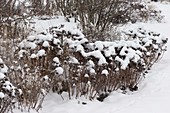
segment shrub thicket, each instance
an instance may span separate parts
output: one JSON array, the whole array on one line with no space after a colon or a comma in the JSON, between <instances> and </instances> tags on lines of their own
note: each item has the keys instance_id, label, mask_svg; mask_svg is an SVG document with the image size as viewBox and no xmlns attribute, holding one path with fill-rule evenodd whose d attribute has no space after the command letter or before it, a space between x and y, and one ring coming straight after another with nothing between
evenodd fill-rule
<instances>
[{"instance_id":1,"label":"shrub thicket","mask_svg":"<svg viewBox=\"0 0 170 113\"><path fill-rule=\"evenodd\" d=\"M159 21L162 19L159 11L148 7L148 5L137 0L125 1L127 0L88 0L84 1L66 0L47 0L46 3L41 0L30 0L22 2L18 2L17 0L1 0L0 3L0 54L3 58L4 62L0 59L0 112L7 112L13 108L18 103L19 108L22 110L26 108L39 110L46 95L50 91L56 92L61 95L64 91L68 93L69 98L84 96L91 100L96 98L101 102L111 92L120 89L126 92L126 90L135 91L138 89L138 85L140 81L144 76L148 69L158 60L165 50L166 38L162 38L159 33L148 32L141 28L138 29L136 34L133 30L125 32L123 35L132 41L126 41L124 40L112 42L104 41L94 41L97 39L104 40L109 38L109 32L112 27L120 24L124 24L128 22L145 21L152 19ZM70 17L74 17L75 21L80 23L83 33L77 29L68 29L64 26L66 25L54 26L48 29L48 33L43 32L39 34L29 35L30 31L29 27L30 23L29 19L33 16L38 16L42 19L50 19L50 16L63 15L68 22L70 21ZM9 67L8 71L3 72L5 66L4 61Z\"/></svg>"},{"instance_id":2,"label":"shrub thicket","mask_svg":"<svg viewBox=\"0 0 170 113\"><path fill-rule=\"evenodd\" d=\"M16 58L20 58L17 64L20 68L16 68L12 77L14 77L15 84L22 83L20 88L23 90L24 100L28 101L28 104L31 100L30 106L32 103L35 107L42 92L48 92L51 90L60 94L67 91L69 98L84 96L90 99L96 98L101 101L103 97L113 91L120 89L126 92L127 89L131 91L135 91L138 89L138 85L140 81L151 67L158 59L163 53L166 50L165 45L167 41L167 38L162 38L159 33L148 32L141 28L138 28L137 33L132 30L125 32L125 37L131 38L131 41L126 41L124 40L112 42L102 41L97 41L93 43L88 41L80 32L74 32L70 31L63 26L59 26L50 29L51 32L46 34L38 34L35 36L30 36L19 44L18 52L16 52ZM30 96L28 92L32 92ZM28 86L26 87L22 87L23 86Z\"/></svg>"}]
</instances>

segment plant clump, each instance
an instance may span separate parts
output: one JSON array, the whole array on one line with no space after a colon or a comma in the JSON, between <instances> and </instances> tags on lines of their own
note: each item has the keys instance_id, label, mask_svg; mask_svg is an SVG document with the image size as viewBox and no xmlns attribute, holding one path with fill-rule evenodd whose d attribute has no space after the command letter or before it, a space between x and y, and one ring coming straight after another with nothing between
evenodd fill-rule
<instances>
[{"instance_id":1,"label":"plant clump","mask_svg":"<svg viewBox=\"0 0 170 113\"><path fill-rule=\"evenodd\" d=\"M11 83L9 78L7 77L8 73L9 73L8 68L5 64L3 60L0 57L0 112L3 113L9 112L9 111L13 109L14 104L21 101L22 99L22 90L16 87Z\"/></svg>"},{"instance_id":2,"label":"plant clump","mask_svg":"<svg viewBox=\"0 0 170 113\"><path fill-rule=\"evenodd\" d=\"M16 57L20 59L13 65L18 67L14 68L12 77L14 77L15 84L21 84L16 87L20 86L23 92L23 97L25 102L29 103L31 107L38 108L41 106L41 101L38 105L39 100L43 100L46 94L51 90L61 95L63 92L67 92L70 99L75 97L76 98L83 96L91 100L96 98L100 101L102 101L108 96L110 92L115 91L119 89L123 90L123 94L126 90L134 91L138 90L138 85L152 65L159 59L166 49L167 38L162 37L159 33L151 32L146 30L142 28L138 28L136 32L133 30L128 30L124 32L124 37L127 37L131 40L123 40L111 42L112 41L99 41L91 42L87 39L84 36L80 31L74 32L65 28L66 27L55 26L57 27L50 28L50 33L39 34L30 37L36 37L32 40L29 39L30 36L26 39L20 42L19 47L16 53Z\"/></svg>"}]
</instances>

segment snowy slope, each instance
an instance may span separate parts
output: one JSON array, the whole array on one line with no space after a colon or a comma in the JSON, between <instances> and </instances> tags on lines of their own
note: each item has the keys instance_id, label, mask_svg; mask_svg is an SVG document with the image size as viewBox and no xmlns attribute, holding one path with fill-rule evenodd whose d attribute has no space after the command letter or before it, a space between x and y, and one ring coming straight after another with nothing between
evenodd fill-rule
<instances>
[{"instance_id":1,"label":"snowy slope","mask_svg":"<svg viewBox=\"0 0 170 113\"><path fill-rule=\"evenodd\" d=\"M69 99L62 100L62 98L56 94L54 94L50 93L46 98L44 102L42 110L40 110L40 113L94 113L170 113L170 89L169 91L170 83L170 51L170 40L168 43L168 50L163 57L159 62L155 64L146 76L146 77L141 83L138 91L132 94L126 95L118 92L114 92L107 98L102 102L96 101L98 100L90 101L82 98L75 100L77 99L67 100ZM162 34L167 37L170 37L170 5L156 4L163 12L163 13L166 17L165 18L165 23L139 23L137 24L145 27L145 28L160 32ZM17 110L13 113L18 113L19 111ZM84 102L87 104L82 104L82 102ZM31 111L31 113L33 113L36 111Z\"/></svg>"}]
</instances>

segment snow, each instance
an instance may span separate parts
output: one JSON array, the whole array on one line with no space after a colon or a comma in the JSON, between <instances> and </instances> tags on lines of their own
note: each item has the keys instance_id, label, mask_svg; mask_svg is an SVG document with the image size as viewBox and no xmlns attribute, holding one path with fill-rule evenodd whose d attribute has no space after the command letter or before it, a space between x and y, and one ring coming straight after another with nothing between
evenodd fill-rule
<instances>
[{"instance_id":1,"label":"snow","mask_svg":"<svg viewBox=\"0 0 170 113\"><path fill-rule=\"evenodd\" d=\"M107 76L109 74L108 70L105 69L101 71L103 72L100 74L105 75Z\"/></svg>"},{"instance_id":2,"label":"snow","mask_svg":"<svg viewBox=\"0 0 170 113\"><path fill-rule=\"evenodd\" d=\"M4 63L2 59L0 57L0 64L3 64Z\"/></svg>"},{"instance_id":3,"label":"snow","mask_svg":"<svg viewBox=\"0 0 170 113\"><path fill-rule=\"evenodd\" d=\"M24 48L29 49L27 48L34 49L38 46L33 42L30 42L26 40L23 40L19 45L19 46L21 49Z\"/></svg>"},{"instance_id":4,"label":"snow","mask_svg":"<svg viewBox=\"0 0 170 113\"><path fill-rule=\"evenodd\" d=\"M2 68L0 68L0 72L3 73L7 73L8 72L8 68L4 63L4 67Z\"/></svg>"},{"instance_id":5,"label":"snow","mask_svg":"<svg viewBox=\"0 0 170 113\"><path fill-rule=\"evenodd\" d=\"M48 94L46 93L48 92L44 89L41 89L41 93L44 95Z\"/></svg>"},{"instance_id":6,"label":"snow","mask_svg":"<svg viewBox=\"0 0 170 113\"><path fill-rule=\"evenodd\" d=\"M18 53L19 57L22 58L24 54L29 53L25 50L20 50Z\"/></svg>"},{"instance_id":7,"label":"snow","mask_svg":"<svg viewBox=\"0 0 170 113\"><path fill-rule=\"evenodd\" d=\"M0 100L2 105L4 102L5 101L9 101L7 100L14 101L17 99L14 97L18 96L16 94L16 91L18 91L20 96L22 94L22 90L20 89L16 89L18 88L14 87L12 83L11 84L8 77L6 77L7 71L8 73L8 68L4 63L2 59L0 58L1 67L0 68ZM3 68L2 66L3 64Z\"/></svg>"},{"instance_id":8,"label":"snow","mask_svg":"<svg viewBox=\"0 0 170 113\"><path fill-rule=\"evenodd\" d=\"M31 35L27 37L27 41L30 41L31 42L35 40L36 38L33 34L31 37Z\"/></svg>"},{"instance_id":9,"label":"snow","mask_svg":"<svg viewBox=\"0 0 170 113\"><path fill-rule=\"evenodd\" d=\"M0 72L0 80L4 78L6 76L4 74Z\"/></svg>"},{"instance_id":10,"label":"snow","mask_svg":"<svg viewBox=\"0 0 170 113\"><path fill-rule=\"evenodd\" d=\"M89 75L87 74L85 74L84 77L89 78Z\"/></svg>"},{"instance_id":11,"label":"snow","mask_svg":"<svg viewBox=\"0 0 170 113\"><path fill-rule=\"evenodd\" d=\"M69 63L77 64L81 63L74 57L70 56Z\"/></svg>"},{"instance_id":12,"label":"snow","mask_svg":"<svg viewBox=\"0 0 170 113\"><path fill-rule=\"evenodd\" d=\"M35 26L35 28L36 32L41 33L42 31L46 31L48 29L54 27L58 27L54 29L57 31L61 31L59 32L66 31L67 33L69 32L73 34L79 35L79 37L84 38L84 36L80 30L78 29L77 28L78 24L77 26L77 23L69 22L67 22L63 16L59 16L57 17L53 17L49 20L44 20L34 19L35 23L36 22L34 26ZM65 26L60 26L63 25Z\"/></svg>"},{"instance_id":13,"label":"snow","mask_svg":"<svg viewBox=\"0 0 170 113\"><path fill-rule=\"evenodd\" d=\"M61 67L57 67L55 70L58 75L62 75L64 71L65 70Z\"/></svg>"},{"instance_id":14,"label":"snow","mask_svg":"<svg viewBox=\"0 0 170 113\"><path fill-rule=\"evenodd\" d=\"M121 63L121 69L125 70L130 62L128 58L126 56L125 60L122 59L118 56L116 56L115 60Z\"/></svg>"},{"instance_id":15,"label":"snow","mask_svg":"<svg viewBox=\"0 0 170 113\"><path fill-rule=\"evenodd\" d=\"M41 57L46 55L46 53L44 49L42 49L38 51L37 56Z\"/></svg>"},{"instance_id":16,"label":"snow","mask_svg":"<svg viewBox=\"0 0 170 113\"><path fill-rule=\"evenodd\" d=\"M44 41L42 45L44 47L49 47L50 46L48 42L49 41Z\"/></svg>"},{"instance_id":17,"label":"snow","mask_svg":"<svg viewBox=\"0 0 170 113\"><path fill-rule=\"evenodd\" d=\"M104 50L105 56L108 57L112 55L116 55L115 51L115 47L114 46L110 46L108 49Z\"/></svg>"},{"instance_id":18,"label":"snow","mask_svg":"<svg viewBox=\"0 0 170 113\"><path fill-rule=\"evenodd\" d=\"M53 39L53 35L52 35L48 33L46 35L46 39L47 41L51 41Z\"/></svg>"},{"instance_id":19,"label":"snow","mask_svg":"<svg viewBox=\"0 0 170 113\"><path fill-rule=\"evenodd\" d=\"M52 41L53 37L52 35L48 33L49 34L38 34L35 36L36 38L37 43L41 43L45 41Z\"/></svg>"},{"instance_id":20,"label":"snow","mask_svg":"<svg viewBox=\"0 0 170 113\"><path fill-rule=\"evenodd\" d=\"M90 74L96 74L95 70L92 68L90 68Z\"/></svg>"},{"instance_id":21,"label":"snow","mask_svg":"<svg viewBox=\"0 0 170 113\"><path fill-rule=\"evenodd\" d=\"M43 108L38 112L42 113L46 113L50 111L52 113L76 113L78 109L78 113L170 113L169 104L170 106L170 89L169 91L170 83L170 75L169 77L170 69L170 49L168 48L162 59L152 67L152 68L148 73L145 78L140 84L139 86L139 90L135 92L130 92L127 94L123 94L119 92L121 91L113 92L103 101L105 102L100 102L96 100L90 101L82 97L75 99L74 98L70 100L68 98L62 99L58 94L54 93L50 93L46 98L44 103L43 104ZM170 9L170 5L169 5L157 3L155 4L158 8L162 9L164 15L166 15L165 18L165 23L154 23L150 22L146 23L139 23L132 25L127 25L128 27L127 28L131 27L135 28L135 26L142 26L142 28L145 28L153 30L162 34L166 37L170 37L169 27L170 29L170 17L169 13ZM121 53L127 55L128 57L124 60L116 56L116 60L122 63L123 67L121 68L125 68L129 59L133 57L137 58L136 59L135 62L139 59L141 55L140 51L133 51L129 49L128 48L129 55L128 55L123 52ZM93 53L83 53L82 49L80 49L82 55L87 56L92 55L97 58L99 58L100 62L99 64L106 63L106 62L103 58L102 60L103 55L101 54L100 50L96 51ZM63 73L63 71L62 67L58 67L57 71ZM121 45L129 46L128 44L124 44L122 40L122 44L115 45L118 46L123 46ZM147 44L144 46L147 46L150 42L150 38L149 40L145 40ZM66 97L68 96L64 93L61 95ZM169 41L167 46L170 47L170 41ZM84 102L88 104L84 105L81 103ZM138 33L139 37L144 36L140 34L139 34ZM13 112L19 113L19 111L17 110ZM34 111L29 111L32 113L37 113ZM135 56L132 55L131 53L135 53ZM145 49L145 47L141 47L139 48ZM109 48L107 51L112 51ZM161 41L159 38L157 42ZM109 52L104 54L109 54L111 53ZM139 46L134 44L133 46ZM119 69L120 68L115 69L118 71ZM114 54L114 49L113 52L111 52L112 53ZM146 54L149 55L149 53Z\"/></svg>"},{"instance_id":22,"label":"snow","mask_svg":"<svg viewBox=\"0 0 170 113\"><path fill-rule=\"evenodd\" d=\"M0 92L0 99L4 98L5 96L3 92Z\"/></svg>"},{"instance_id":23,"label":"snow","mask_svg":"<svg viewBox=\"0 0 170 113\"><path fill-rule=\"evenodd\" d=\"M93 56L98 59L99 59L98 64L99 65L107 64L105 57L103 56L100 50L97 50L86 53L82 50L84 49L82 48L80 49L81 53L84 57Z\"/></svg>"},{"instance_id":24,"label":"snow","mask_svg":"<svg viewBox=\"0 0 170 113\"><path fill-rule=\"evenodd\" d=\"M14 87L9 81L5 81L5 83L4 83L2 88L3 88L9 91L13 89Z\"/></svg>"},{"instance_id":25,"label":"snow","mask_svg":"<svg viewBox=\"0 0 170 113\"><path fill-rule=\"evenodd\" d=\"M45 41L47 39L46 35L40 34L39 33L36 37L37 42L39 43Z\"/></svg>"},{"instance_id":26,"label":"snow","mask_svg":"<svg viewBox=\"0 0 170 113\"><path fill-rule=\"evenodd\" d=\"M49 79L48 75L47 75L43 77L44 80L48 80Z\"/></svg>"},{"instance_id":27,"label":"snow","mask_svg":"<svg viewBox=\"0 0 170 113\"><path fill-rule=\"evenodd\" d=\"M104 46L101 41L97 41L93 44L95 45L95 49L102 50L103 50Z\"/></svg>"},{"instance_id":28,"label":"snow","mask_svg":"<svg viewBox=\"0 0 170 113\"><path fill-rule=\"evenodd\" d=\"M18 89L20 95L23 93L21 89Z\"/></svg>"},{"instance_id":29,"label":"snow","mask_svg":"<svg viewBox=\"0 0 170 113\"><path fill-rule=\"evenodd\" d=\"M91 68L95 67L95 65L93 61L91 60L90 59L87 63L88 67Z\"/></svg>"},{"instance_id":30,"label":"snow","mask_svg":"<svg viewBox=\"0 0 170 113\"><path fill-rule=\"evenodd\" d=\"M33 53L33 55L32 53L30 57L33 59L37 57L37 55Z\"/></svg>"},{"instance_id":31,"label":"snow","mask_svg":"<svg viewBox=\"0 0 170 113\"><path fill-rule=\"evenodd\" d=\"M59 58L58 57L54 57L53 59L53 63L54 62L58 64L60 64Z\"/></svg>"},{"instance_id":32,"label":"snow","mask_svg":"<svg viewBox=\"0 0 170 113\"><path fill-rule=\"evenodd\" d=\"M53 43L54 44L56 45L61 44L61 41L58 39L54 38Z\"/></svg>"}]
</instances>

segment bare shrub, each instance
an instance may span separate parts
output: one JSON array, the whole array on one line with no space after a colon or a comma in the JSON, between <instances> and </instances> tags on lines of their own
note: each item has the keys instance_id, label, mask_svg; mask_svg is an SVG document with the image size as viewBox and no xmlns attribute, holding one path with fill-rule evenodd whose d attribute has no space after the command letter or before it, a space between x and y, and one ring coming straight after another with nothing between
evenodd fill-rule
<instances>
[{"instance_id":1,"label":"bare shrub","mask_svg":"<svg viewBox=\"0 0 170 113\"><path fill-rule=\"evenodd\" d=\"M71 17L75 18L75 22L79 21L81 25L84 33L88 38L90 40L100 39L101 40L107 40L111 37L113 38L109 31L115 26L119 24L124 24L128 22L132 22L133 23L138 21L142 21L155 20L160 22L162 18L159 11L153 8L149 7L148 3L137 0L126 1L124 0L88 0L84 1L68 0L47 0L45 3L44 0L31 0L17 3L17 1L11 0L6 3L6 1L2 1L1 8L0 7L2 17L0 22L7 23L11 26L11 21L15 21L19 19L19 20L34 16L41 16L40 18L45 15L48 16L58 15L62 15L66 17L66 20L70 21L69 18Z\"/></svg>"},{"instance_id":2,"label":"bare shrub","mask_svg":"<svg viewBox=\"0 0 170 113\"><path fill-rule=\"evenodd\" d=\"M152 9L148 8L148 4L145 2L143 2L136 0L127 1L123 0L104 0L106 1L100 0L90 0L84 1L64 0L57 0L56 3L59 9L65 17L69 15L74 18L81 23L84 33L88 38L90 40L100 39L101 40L106 40L110 37L111 37L110 33L107 31L111 31L111 28L119 24L124 24L128 22L130 22L134 23L138 21L146 21L151 20L149 19L155 20L160 22L162 18L160 15L160 12L154 9Z\"/></svg>"}]
</instances>

